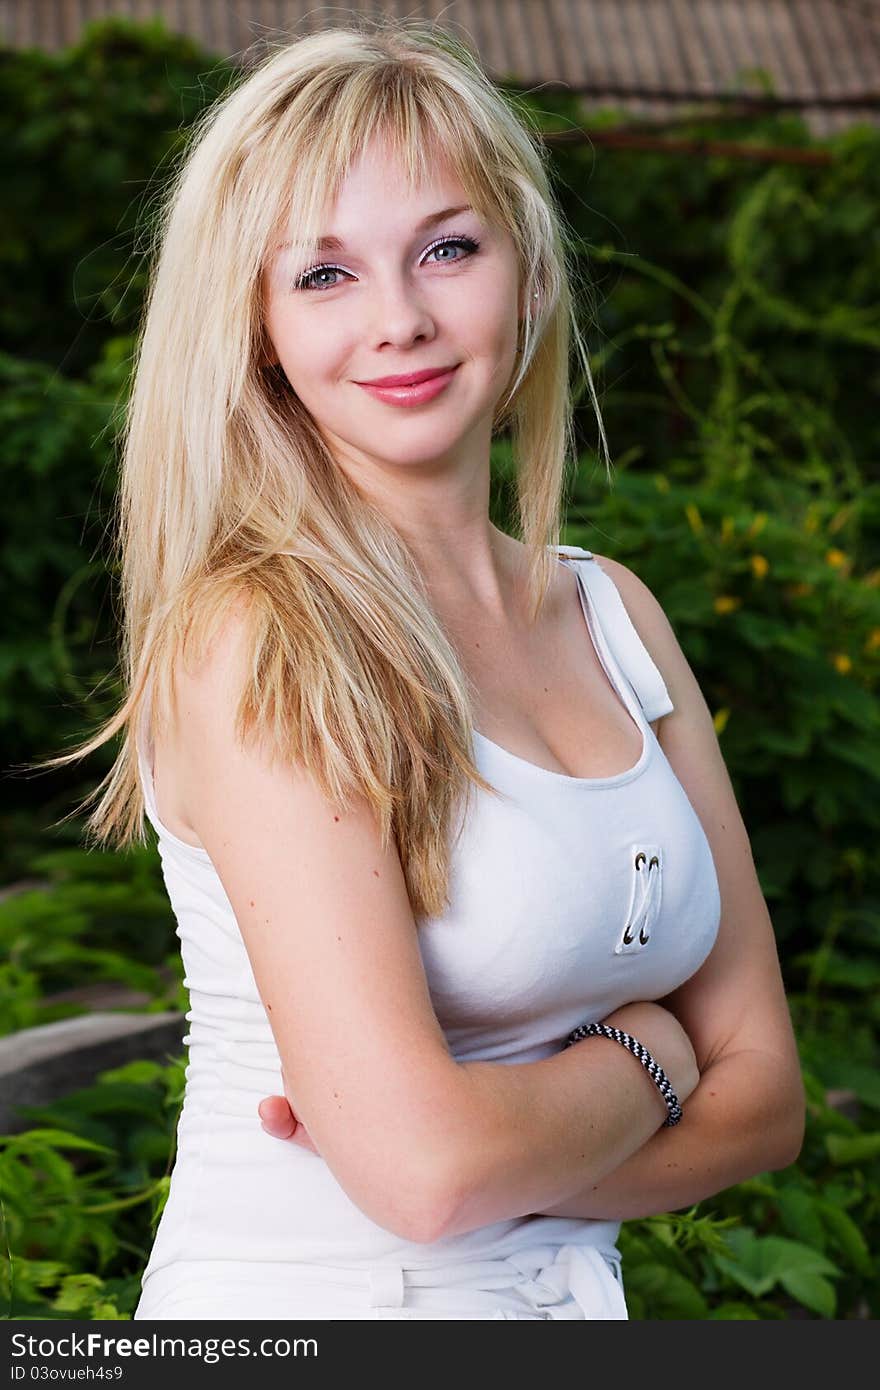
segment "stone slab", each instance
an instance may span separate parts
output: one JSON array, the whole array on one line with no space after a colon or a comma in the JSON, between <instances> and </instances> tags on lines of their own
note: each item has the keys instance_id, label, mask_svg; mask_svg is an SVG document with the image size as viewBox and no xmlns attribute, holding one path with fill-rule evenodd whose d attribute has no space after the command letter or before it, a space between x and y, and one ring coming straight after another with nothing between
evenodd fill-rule
<instances>
[{"instance_id":1,"label":"stone slab","mask_svg":"<svg viewBox=\"0 0 880 1390\"><path fill-rule=\"evenodd\" d=\"M41 1106L92 1084L98 1073L140 1059L163 1061L185 1052L183 1039L188 1027L184 1014L174 1011L148 1014L98 1011L16 1032L0 1039L0 1133L15 1133L32 1126L15 1108L20 1105Z\"/></svg>"}]
</instances>

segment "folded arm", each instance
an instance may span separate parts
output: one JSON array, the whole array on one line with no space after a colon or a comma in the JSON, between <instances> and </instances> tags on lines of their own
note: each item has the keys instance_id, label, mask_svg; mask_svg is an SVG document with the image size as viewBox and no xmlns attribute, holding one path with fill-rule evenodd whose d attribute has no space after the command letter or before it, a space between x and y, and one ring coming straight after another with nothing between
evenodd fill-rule
<instances>
[{"instance_id":1,"label":"folded arm","mask_svg":"<svg viewBox=\"0 0 880 1390\"><path fill-rule=\"evenodd\" d=\"M792 1102L792 1087L780 1069L778 1058L764 1053L744 1051L718 1060L704 1074L684 1109L686 1117L677 1127L660 1129L636 1152L610 1174L558 1203L544 1206L538 1214L607 1220L628 1220L686 1208L763 1171L784 1168L793 1161L800 1146L800 1128Z\"/></svg>"},{"instance_id":2,"label":"folded arm","mask_svg":"<svg viewBox=\"0 0 880 1390\"><path fill-rule=\"evenodd\" d=\"M783 1168L795 1161L803 1142L805 1101L797 1048L785 995L772 924L756 873L748 839L706 702L660 605L644 584L627 568L603 557L601 562L616 583L637 630L664 677L675 709L660 722L658 737L666 757L690 799L709 841L718 877L722 908L718 937L709 957L694 975L661 1003L677 1017L694 1046L701 1077L677 1127L661 1129L614 1171L559 1204L542 1208L542 1213L602 1219L628 1219L687 1207L760 1172Z\"/></svg>"},{"instance_id":3,"label":"folded arm","mask_svg":"<svg viewBox=\"0 0 880 1390\"><path fill-rule=\"evenodd\" d=\"M430 997L404 874L393 838L384 847L373 810L357 796L347 808L332 804L300 759L241 736L237 717L242 690L255 664L247 613L235 611L195 668L177 670L168 745L182 815L209 855L236 917L297 1115L344 1192L371 1220L409 1240L431 1242L464 1220L469 1228L520 1215L568 1196L618 1166L662 1125L666 1111L658 1092L631 1054L591 1038L552 1058L517 1066L458 1063L451 1055ZM691 1046L670 1013L647 1004L661 1064L675 1077L663 1038L683 1039L696 1072Z\"/></svg>"},{"instance_id":4,"label":"folded arm","mask_svg":"<svg viewBox=\"0 0 880 1390\"><path fill-rule=\"evenodd\" d=\"M458 1063L450 1055L430 1000L399 862L393 848L381 852L369 817L358 808L329 830L322 801L301 786L275 797L260 773L227 788L226 805L261 807L258 845L247 844L249 818L242 816L231 838L204 808L207 847L220 859L238 856L226 878L267 1008L277 1001L272 1027L293 1088L288 1095L295 1112L347 1194L375 1221L412 1239L428 1241L533 1212L613 1219L687 1206L758 1172L792 1163L802 1143L805 1098L769 915L756 876L747 837L704 699L659 604L629 570L603 559L664 677L675 707L662 726L662 746L704 827L716 865L723 908L718 939L706 963L651 1015L644 1004L641 1024L630 1027L676 1082L665 1046L674 1042L663 1020L684 1037L703 1079L686 1103L681 1124L669 1130L663 1100L633 1056L611 1039L592 1038L536 1064ZM253 900L251 852L283 825L295 825L302 861L291 868L290 838L280 840ZM292 901L298 904L296 930L286 921ZM206 761L206 779L219 761L216 749Z\"/></svg>"}]
</instances>

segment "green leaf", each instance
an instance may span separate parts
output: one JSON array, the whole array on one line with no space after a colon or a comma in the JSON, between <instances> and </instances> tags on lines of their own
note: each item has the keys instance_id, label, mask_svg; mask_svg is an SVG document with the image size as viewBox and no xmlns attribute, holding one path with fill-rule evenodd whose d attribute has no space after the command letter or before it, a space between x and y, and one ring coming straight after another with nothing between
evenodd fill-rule
<instances>
[{"instance_id":1,"label":"green leaf","mask_svg":"<svg viewBox=\"0 0 880 1390\"><path fill-rule=\"evenodd\" d=\"M831 1056L820 1060L822 1078L827 1088L852 1090L861 1102L874 1108L880 1108L880 1070L856 1061Z\"/></svg>"},{"instance_id":2,"label":"green leaf","mask_svg":"<svg viewBox=\"0 0 880 1390\"><path fill-rule=\"evenodd\" d=\"M861 1232L846 1211L838 1204L826 1197L817 1196L814 1200L827 1229L853 1267L861 1274L870 1275L874 1269L868 1246Z\"/></svg>"},{"instance_id":3,"label":"green leaf","mask_svg":"<svg viewBox=\"0 0 880 1390\"><path fill-rule=\"evenodd\" d=\"M734 1258L716 1257L716 1263L728 1276L758 1298L767 1293L779 1282L787 1287L785 1281L793 1277L812 1276L835 1276L841 1273L838 1267L821 1253L799 1242L776 1236L759 1237L749 1228L744 1227L727 1235L727 1242L734 1253Z\"/></svg>"},{"instance_id":4,"label":"green leaf","mask_svg":"<svg viewBox=\"0 0 880 1390\"><path fill-rule=\"evenodd\" d=\"M53 1146L64 1149L76 1149L113 1154L115 1149L90 1140L80 1135L59 1129L44 1128L28 1130L24 1133L10 1136L0 1136L0 1146L10 1146L22 1152L37 1150L45 1146Z\"/></svg>"},{"instance_id":5,"label":"green leaf","mask_svg":"<svg viewBox=\"0 0 880 1390\"><path fill-rule=\"evenodd\" d=\"M643 1300L646 1319L705 1319L709 1313L704 1295L693 1282L667 1265L656 1262L646 1262L631 1269L626 1278L626 1290L628 1295L631 1291Z\"/></svg>"},{"instance_id":6,"label":"green leaf","mask_svg":"<svg viewBox=\"0 0 880 1390\"><path fill-rule=\"evenodd\" d=\"M765 1246L773 1267L781 1278L793 1271L810 1272L833 1276L841 1274L838 1267L823 1254L801 1243L780 1237L771 1236L760 1238Z\"/></svg>"},{"instance_id":7,"label":"green leaf","mask_svg":"<svg viewBox=\"0 0 880 1390\"><path fill-rule=\"evenodd\" d=\"M715 1256L715 1263L719 1269L738 1285L746 1290L756 1298L761 1297L772 1289L776 1281L775 1276L766 1273L750 1269L724 1256Z\"/></svg>"},{"instance_id":8,"label":"green leaf","mask_svg":"<svg viewBox=\"0 0 880 1390\"><path fill-rule=\"evenodd\" d=\"M709 1312L710 1320L761 1320L759 1315L751 1306L739 1301L727 1301Z\"/></svg>"},{"instance_id":9,"label":"green leaf","mask_svg":"<svg viewBox=\"0 0 880 1390\"><path fill-rule=\"evenodd\" d=\"M828 1281L817 1274L806 1270L794 1270L781 1277L780 1282L789 1294L810 1309L827 1318L834 1318L837 1302L835 1289Z\"/></svg>"},{"instance_id":10,"label":"green leaf","mask_svg":"<svg viewBox=\"0 0 880 1390\"><path fill-rule=\"evenodd\" d=\"M839 1166L873 1161L880 1157L880 1133L849 1135L829 1134L825 1136L825 1142L828 1153L833 1162Z\"/></svg>"},{"instance_id":11,"label":"green leaf","mask_svg":"<svg viewBox=\"0 0 880 1390\"><path fill-rule=\"evenodd\" d=\"M824 1248L825 1235L820 1208L821 1199L814 1195L799 1189L792 1188L780 1191L777 1195L776 1200L783 1226L793 1237L814 1248Z\"/></svg>"},{"instance_id":12,"label":"green leaf","mask_svg":"<svg viewBox=\"0 0 880 1390\"><path fill-rule=\"evenodd\" d=\"M103 1084L119 1083L125 1085L143 1086L148 1085L162 1078L164 1071L163 1066L155 1061L147 1060L135 1060L126 1063L117 1068L107 1070L100 1073L100 1079Z\"/></svg>"}]
</instances>

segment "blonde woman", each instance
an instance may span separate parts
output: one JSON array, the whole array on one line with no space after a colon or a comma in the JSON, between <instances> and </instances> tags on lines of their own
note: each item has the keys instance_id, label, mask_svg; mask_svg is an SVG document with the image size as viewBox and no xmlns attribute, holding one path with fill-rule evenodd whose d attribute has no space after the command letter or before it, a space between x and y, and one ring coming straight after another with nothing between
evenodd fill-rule
<instances>
[{"instance_id":1,"label":"blonde woman","mask_svg":"<svg viewBox=\"0 0 880 1390\"><path fill-rule=\"evenodd\" d=\"M120 529L128 700L82 754L123 729L127 738L89 822L99 839L124 843L152 821L177 922L190 1000L187 1081L173 1176L135 1315L136 1319L626 1319L617 1237L622 1219L684 1207L798 1154L804 1097L770 921L706 704L659 604L634 573L608 558L556 544L571 439L570 343L590 374L573 316L571 278L539 140L465 47L443 31L388 21L315 34L277 49L208 112L178 173L161 224L124 438ZM520 540L489 521L490 441L506 426L515 463Z\"/></svg>"}]
</instances>

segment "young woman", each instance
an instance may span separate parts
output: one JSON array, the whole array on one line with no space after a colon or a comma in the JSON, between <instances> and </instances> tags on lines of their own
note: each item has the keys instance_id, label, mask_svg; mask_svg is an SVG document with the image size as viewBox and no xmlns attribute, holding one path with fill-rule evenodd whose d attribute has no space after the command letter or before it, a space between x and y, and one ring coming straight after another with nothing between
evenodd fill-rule
<instances>
[{"instance_id":1,"label":"young woman","mask_svg":"<svg viewBox=\"0 0 880 1390\"><path fill-rule=\"evenodd\" d=\"M190 993L187 1082L171 1185L135 1318L626 1318L617 1236L622 1219L683 1207L796 1157L802 1139L804 1096L772 929L707 706L660 605L634 573L609 558L555 543L572 440L569 356L572 334L586 372L561 230L539 141L466 50L444 32L391 21L316 34L277 50L209 112L177 176L163 221L129 408L120 493L128 701L87 751L124 727L128 737L89 825L103 839L136 835L143 807L156 831ZM505 426L515 461L520 540L489 521L491 438Z\"/></svg>"}]
</instances>

